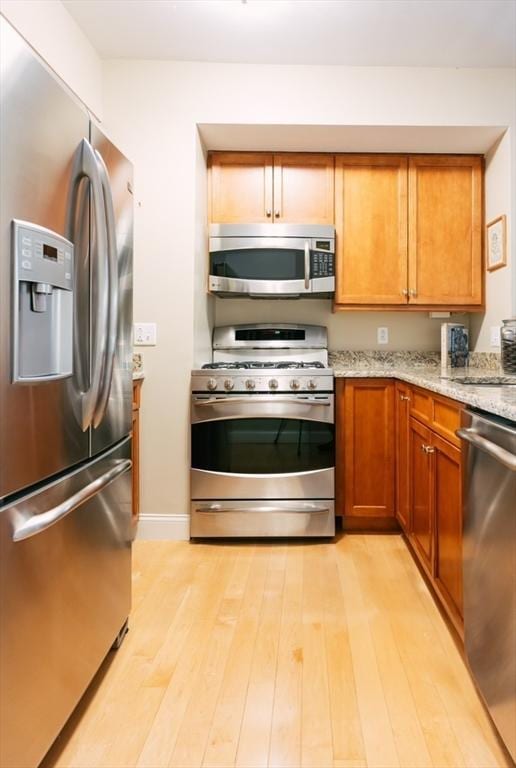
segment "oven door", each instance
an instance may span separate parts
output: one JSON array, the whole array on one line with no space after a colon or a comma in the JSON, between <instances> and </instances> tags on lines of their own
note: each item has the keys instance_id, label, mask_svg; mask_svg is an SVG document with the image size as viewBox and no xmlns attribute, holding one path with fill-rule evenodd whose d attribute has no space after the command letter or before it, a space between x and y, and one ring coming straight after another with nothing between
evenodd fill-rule
<instances>
[{"instance_id":1,"label":"oven door","mask_svg":"<svg viewBox=\"0 0 516 768\"><path fill-rule=\"evenodd\" d=\"M220 397L205 397L195 394L192 399L192 458L191 481L192 498L196 500L223 499L334 499L334 395L241 395L237 394Z\"/></svg>"},{"instance_id":2,"label":"oven door","mask_svg":"<svg viewBox=\"0 0 516 768\"><path fill-rule=\"evenodd\" d=\"M333 254L313 252L311 239L295 238L234 237L228 238L210 238L210 265L209 290L220 295L230 294L248 295L256 297L295 297L325 294L334 292Z\"/></svg>"}]
</instances>

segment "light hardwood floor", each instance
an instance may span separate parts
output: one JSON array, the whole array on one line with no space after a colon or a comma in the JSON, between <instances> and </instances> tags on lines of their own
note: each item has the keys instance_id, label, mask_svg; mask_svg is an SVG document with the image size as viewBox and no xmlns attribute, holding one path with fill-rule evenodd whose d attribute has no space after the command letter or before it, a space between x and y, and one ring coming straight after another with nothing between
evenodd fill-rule
<instances>
[{"instance_id":1,"label":"light hardwood floor","mask_svg":"<svg viewBox=\"0 0 516 768\"><path fill-rule=\"evenodd\" d=\"M208 544L137 542L134 547L134 587L130 631L119 652L110 654L44 763L44 768L161 768L230 768L300 767L325 768L443 768L511 766L497 740L454 642L400 536L347 535L334 543Z\"/></svg>"}]
</instances>

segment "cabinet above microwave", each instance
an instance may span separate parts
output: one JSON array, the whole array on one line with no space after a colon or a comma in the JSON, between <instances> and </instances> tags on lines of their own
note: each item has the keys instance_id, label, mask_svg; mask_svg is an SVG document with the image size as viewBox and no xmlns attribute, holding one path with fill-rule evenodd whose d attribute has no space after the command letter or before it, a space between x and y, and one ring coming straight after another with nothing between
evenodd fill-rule
<instances>
[{"instance_id":1,"label":"cabinet above microwave","mask_svg":"<svg viewBox=\"0 0 516 768\"><path fill-rule=\"evenodd\" d=\"M335 232L333 226L310 225L253 224L234 225L212 224L210 228L209 250L210 254L209 291L222 297L248 296L258 298L332 298L335 287Z\"/></svg>"}]
</instances>

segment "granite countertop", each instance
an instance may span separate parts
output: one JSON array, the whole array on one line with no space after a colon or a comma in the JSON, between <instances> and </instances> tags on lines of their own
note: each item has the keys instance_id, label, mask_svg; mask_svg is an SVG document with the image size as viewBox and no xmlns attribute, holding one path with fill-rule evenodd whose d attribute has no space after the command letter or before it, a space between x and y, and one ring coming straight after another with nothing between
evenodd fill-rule
<instances>
[{"instance_id":1,"label":"granite countertop","mask_svg":"<svg viewBox=\"0 0 516 768\"><path fill-rule=\"evenodd\" d=\"M480 365L471 365L467 368L448 369L444 376L435 356L418 354L394 353L393 357L385 353L381 356L335 352L330 354L330 363L336 378L394 378L429 390L482 410L516 422L516 385L497 386L464 384L454 381L454 377L463 377L476 378L480 381L487 376L502 375L500 370L479 360ZM508 379L516 381L516 376Z\"/></svg>"}]
</instances>

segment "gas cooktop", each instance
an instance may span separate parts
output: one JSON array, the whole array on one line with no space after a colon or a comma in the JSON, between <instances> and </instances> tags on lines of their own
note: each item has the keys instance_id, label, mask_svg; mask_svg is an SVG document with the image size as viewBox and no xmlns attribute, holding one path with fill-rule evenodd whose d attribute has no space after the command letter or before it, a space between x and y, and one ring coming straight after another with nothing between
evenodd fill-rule
<instances>
[{"instance_id":1,"label":"gas cooktop","mask_svg":"<svg viewBox=\"0 0 516 768\"><path fill-rule=\"evenodd\" d=\"M325 367L323 363L319 361L288 361L237 361L225 362L225 361L203 364L202 369L218 370L221 369L227 370L248 369L324 369Z\"/></svg>"}]
</instances>

